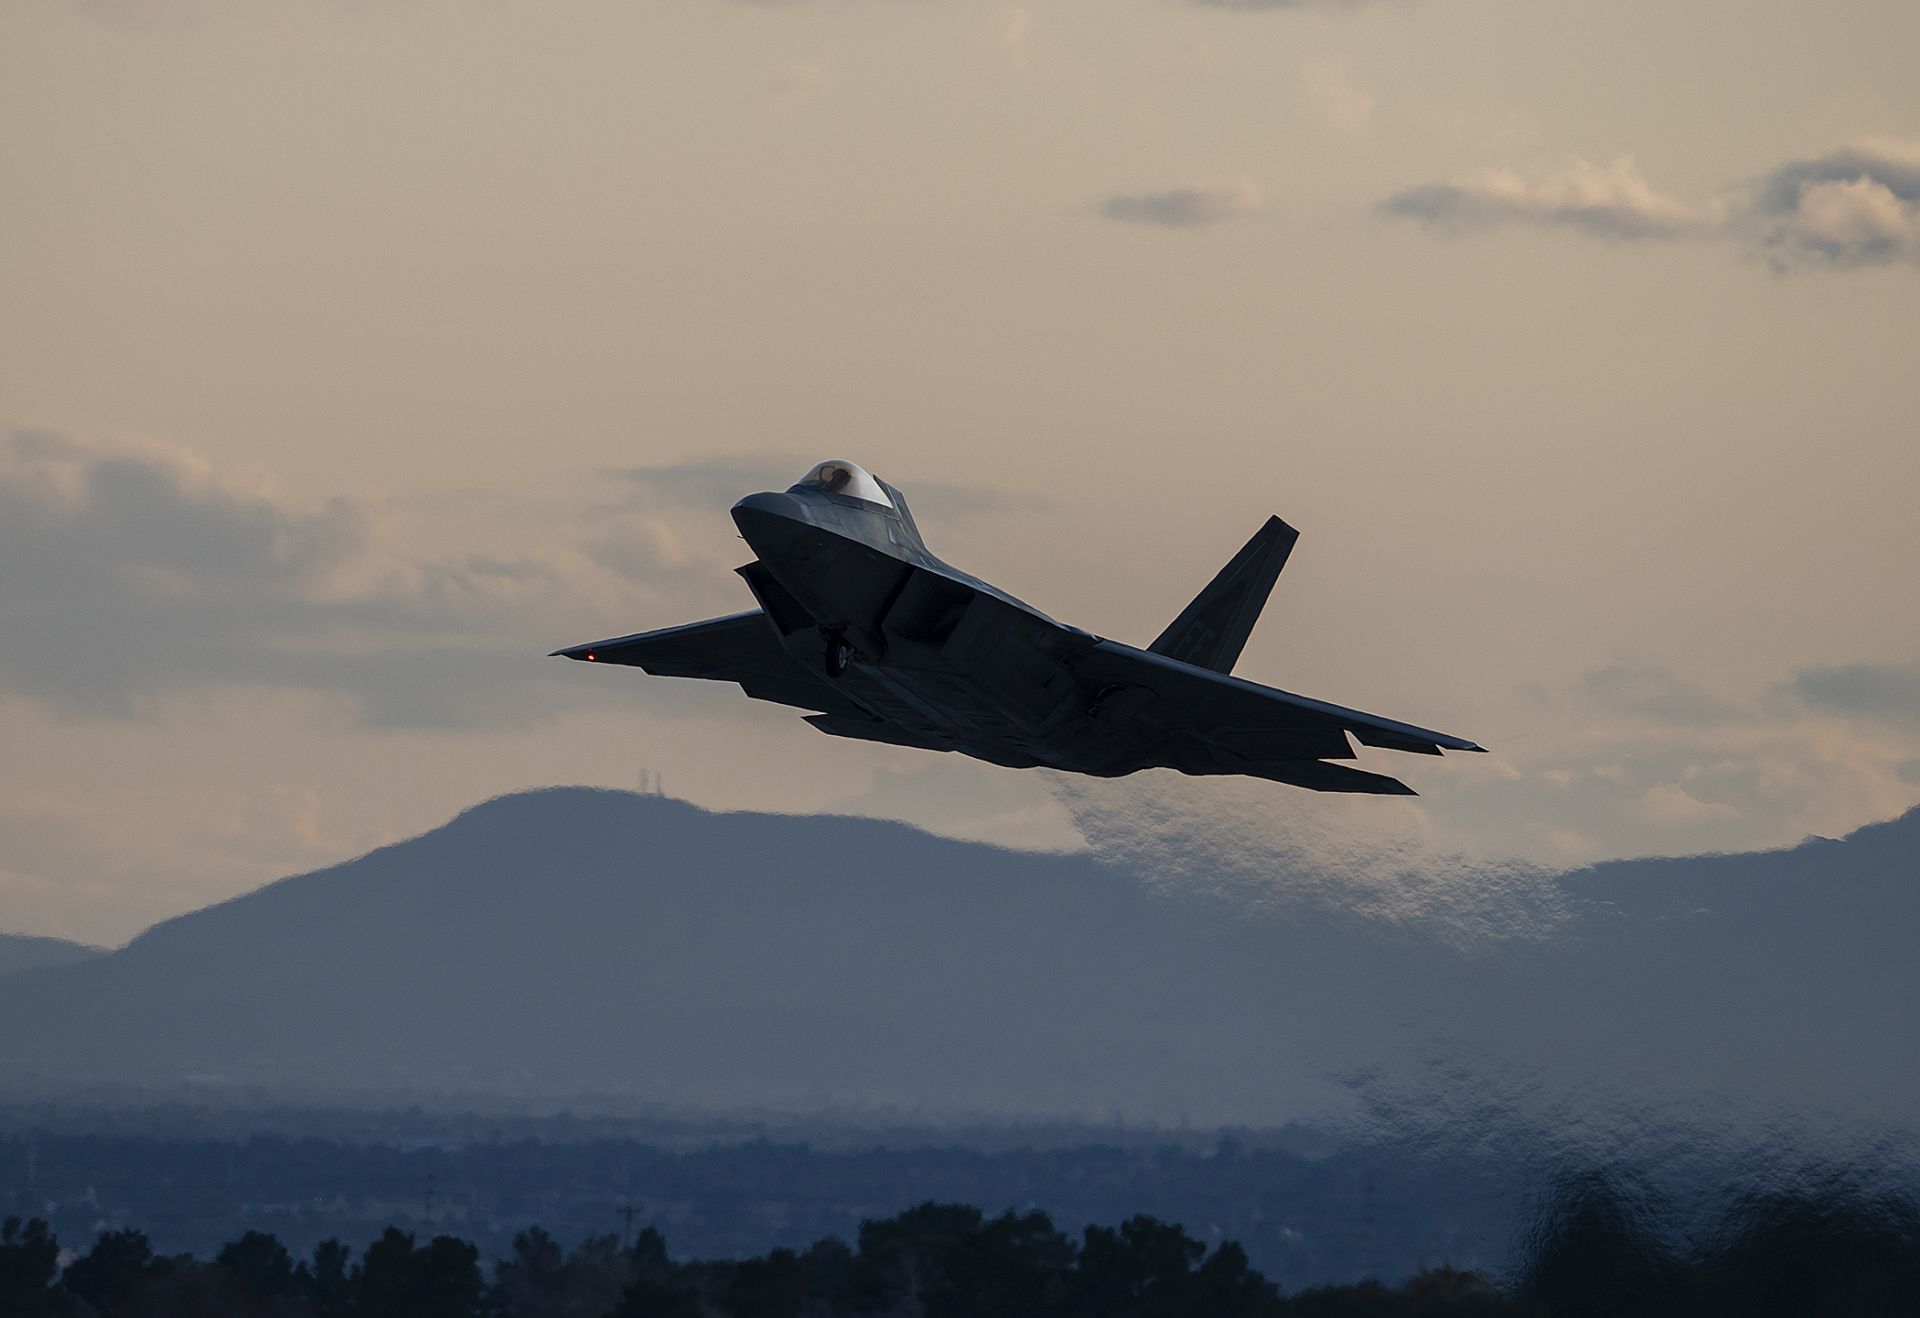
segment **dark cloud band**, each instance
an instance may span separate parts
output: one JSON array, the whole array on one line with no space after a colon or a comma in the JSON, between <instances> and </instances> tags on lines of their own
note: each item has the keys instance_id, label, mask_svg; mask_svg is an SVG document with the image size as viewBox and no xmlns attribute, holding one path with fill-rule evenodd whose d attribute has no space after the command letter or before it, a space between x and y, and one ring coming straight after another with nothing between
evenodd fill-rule
<instances>
[{"instance_id":1,"label":"dark cloud band","mask_svg":"<svg viewBox=\"0 0 1920 1318\"><path fill-rule=\"evenodd\" d=\"M1261 203L1259 190L1250 181L1236 180L1201 184L1155 191L1112 195L1100 203L1099 212L1104 218L1125 223L1180 229L1198 228L1249 216L1259 211Z\"/></svg>"}]
</instances>

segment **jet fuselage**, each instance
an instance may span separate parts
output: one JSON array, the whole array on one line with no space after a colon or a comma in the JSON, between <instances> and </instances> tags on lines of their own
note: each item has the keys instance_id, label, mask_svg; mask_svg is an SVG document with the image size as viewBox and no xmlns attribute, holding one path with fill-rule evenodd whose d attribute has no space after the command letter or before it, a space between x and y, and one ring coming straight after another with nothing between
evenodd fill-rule
<instances>
[{"instance_id":1,"label":"jet fuselage","mask_svg":"<svg viewBox=\"0 0 1920 1318\"><path fill-rule=\"evenodd\" d=\"M1112 776L1163 766L1191 774L1251 775L1323 791L1405 794L1412 790L1396 779L1333 762L1356 758L1352 743L1429 755L1480 748L1470 741L1245 681L1230 673L1298 536L1291 526L1271 517L1148 649L1138 649L1061 622L930 554L901 492L849 462L826 462L789 490L748 495L733 507L732 518L756 558L739 569L759 609L556 651L569 659L638 666L654 674L736 682L749 696L813 711L805 720L829 735L970 755L996 764Z\"/></svg>"},{"instance_id":2,"label":"jet fuselage","mask_svg":"<svg viewBox=\"0 0 1920 1318\"><path fill-rule=\"evenodd\" d=\"M1110 726L1100 728L1101 704L1072 673L1070 652L1092 646L1098 638L1056 622L1014 597L945 563L929 553L899 491L884 486L893 507L815 489L752 494L735 505L731 515L757 561L740 571L795 661L828 673L852 696L918 741L939 743L993 762L1022 768L1043 765L1100 775L1131 772L1138 756ZM842 640L852 649L844 669L834 662L834 646Z\"/></svg>"}]
</instances>

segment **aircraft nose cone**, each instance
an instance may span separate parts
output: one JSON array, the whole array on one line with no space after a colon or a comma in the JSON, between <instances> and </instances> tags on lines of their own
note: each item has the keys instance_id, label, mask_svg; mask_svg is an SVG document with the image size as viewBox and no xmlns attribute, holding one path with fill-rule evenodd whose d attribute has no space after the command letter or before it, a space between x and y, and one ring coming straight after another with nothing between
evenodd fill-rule
<instances>
[{"instance_id":1,"label":"aircraft nose cone","mask_svg":"<svg viewBox=\"0 0 1920 1318\"><path fill-rule=\"evenodd\" d=\"M806 510L800 501L785 493L763 492L747 496L733 506L732 516L743 537L756 548L776 546L790 541L809 525Z\"/></svg>"},{"instance_id":2,"label":"aircraft nose cone","mask_svg":"<svg viewBox=\"0 0 1920 1318\"><path fill-rule=\"evenodd\" d=\"M804 520L804 512L800 501L787 493L763 492L746 496L735 504L732 511L737 520L744 512Z\"/></svg>"}]
</instances>

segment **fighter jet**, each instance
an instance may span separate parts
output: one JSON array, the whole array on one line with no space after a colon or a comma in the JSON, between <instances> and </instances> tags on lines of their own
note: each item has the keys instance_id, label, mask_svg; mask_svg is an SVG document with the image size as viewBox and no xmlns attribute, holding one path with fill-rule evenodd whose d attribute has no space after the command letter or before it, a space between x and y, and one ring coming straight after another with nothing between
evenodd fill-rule
<instances>
[{"instance_id":1,"label":"fighter jet","mask_svg":"<svg viewBox=\"0 0 1920 1318\"><path fill-rule=\"evenodd\" d=\"M1401 781L1336 762L1355 759L1352 743L1428 755L1484 749L1464 739L1253 683L1230 675L1299 533L1277 517L1269 519L1158 638L1144 650L1063 623L929 553L902 492L852 462L821 462L788 491L750 494L732 507L732 519L756 558L738 570L760 607L727 616L566 648L554 655L587 662L636 666L651 674L735 682L751 697L812 711L804 720L828 735L969 755L1005 767L1040 767L1104 778L1167 767L1192 775L1246 775L1319 791L1412 795Z\"/></svg>"}]
</instances>

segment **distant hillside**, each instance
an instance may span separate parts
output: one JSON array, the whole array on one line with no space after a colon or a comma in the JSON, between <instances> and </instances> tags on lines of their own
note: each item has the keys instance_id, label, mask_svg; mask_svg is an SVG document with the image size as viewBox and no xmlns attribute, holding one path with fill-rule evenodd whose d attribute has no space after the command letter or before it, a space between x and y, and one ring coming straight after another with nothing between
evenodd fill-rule
<instances>
[{"instance_id":1,"label":"distant hillside","mask_svg":"<svg viewBox=\"0 0 1920 1318\"><path fill-rule=\"evenodd\" d=\"M105 949L54 938L0 933L0 975L47 966L71 964L105 955Z\"/></svg>"},{"instance_id":2,"label":"distant hillside","mask_svg":"<svg viewBox=\"0 0 1920 1318\"><path fill-rule=\"evenodd\" d=\"M492 800L423 836L159 925L112 955L10 976L0 1019L0 1083L222 1081L339 1098L362 1092L605 1094L732 1109L888 1106L898 1112L1012 1114L1271 1124L1347 1102L1444 1124L1452 1105L1725 1091L1730 1103L1864 1105L1878 1115L1911 1113L1920 1090L1919 972L1910 950L1920 913L1920 812L1852 836L1762 855L1627 862L1542 880L1576 912L1553 939L1470 947L1306 915L1250 917L1220 901L1179 899L1087 856L1014 853L869 819L711 813L669 798L557 788Z\"/></svg>"},{"instance_id":3,"label":"distant hillside","mask_svg":"<svg viewBox=\"0 0 1920 1318\"><path fill-rule=\"evenodd\" d=\"M1709 1087L1764 1116L1811 1121L1806 1138L1852 1139L1846 1121L1889 1125L1911 1152L1920 1108L1920 808L1836 840L1819 838L1771 852L1615 861L1562 877L1558 885L1574 900L1579 919L1541 962L1503 970L1504 1002L1477 996L1455 1002L1516 1056L1546 1056L1572 1048L1615 1069L1594 1079L1617 1100L1670 1076L1696 1091Z\"/></svg>"},{"instance_id":4,"label":"distant hillside","mask_svg":"<svg viewBox=\"0 0 1920 1318\"><path fill-rule=\"evenodd\" d=\"M495 799L420 837L162 924L95 963L39 970L10 982L0 1029L0 1078L138 1081L193 1077L338 1090L480 1088L632 1092L670 1102L750 1106L878 1103L941 1110L1224 1114L1294 1104L1320 1083L1309 1070L1239 1053L1240 1016L1219 1010L1262 976L1259 940L1230 920L1156 896L1087 858L1011 852L866 819L711 813L672 799L589 789L555 789Z\"/></svg>"}]
</instances>

